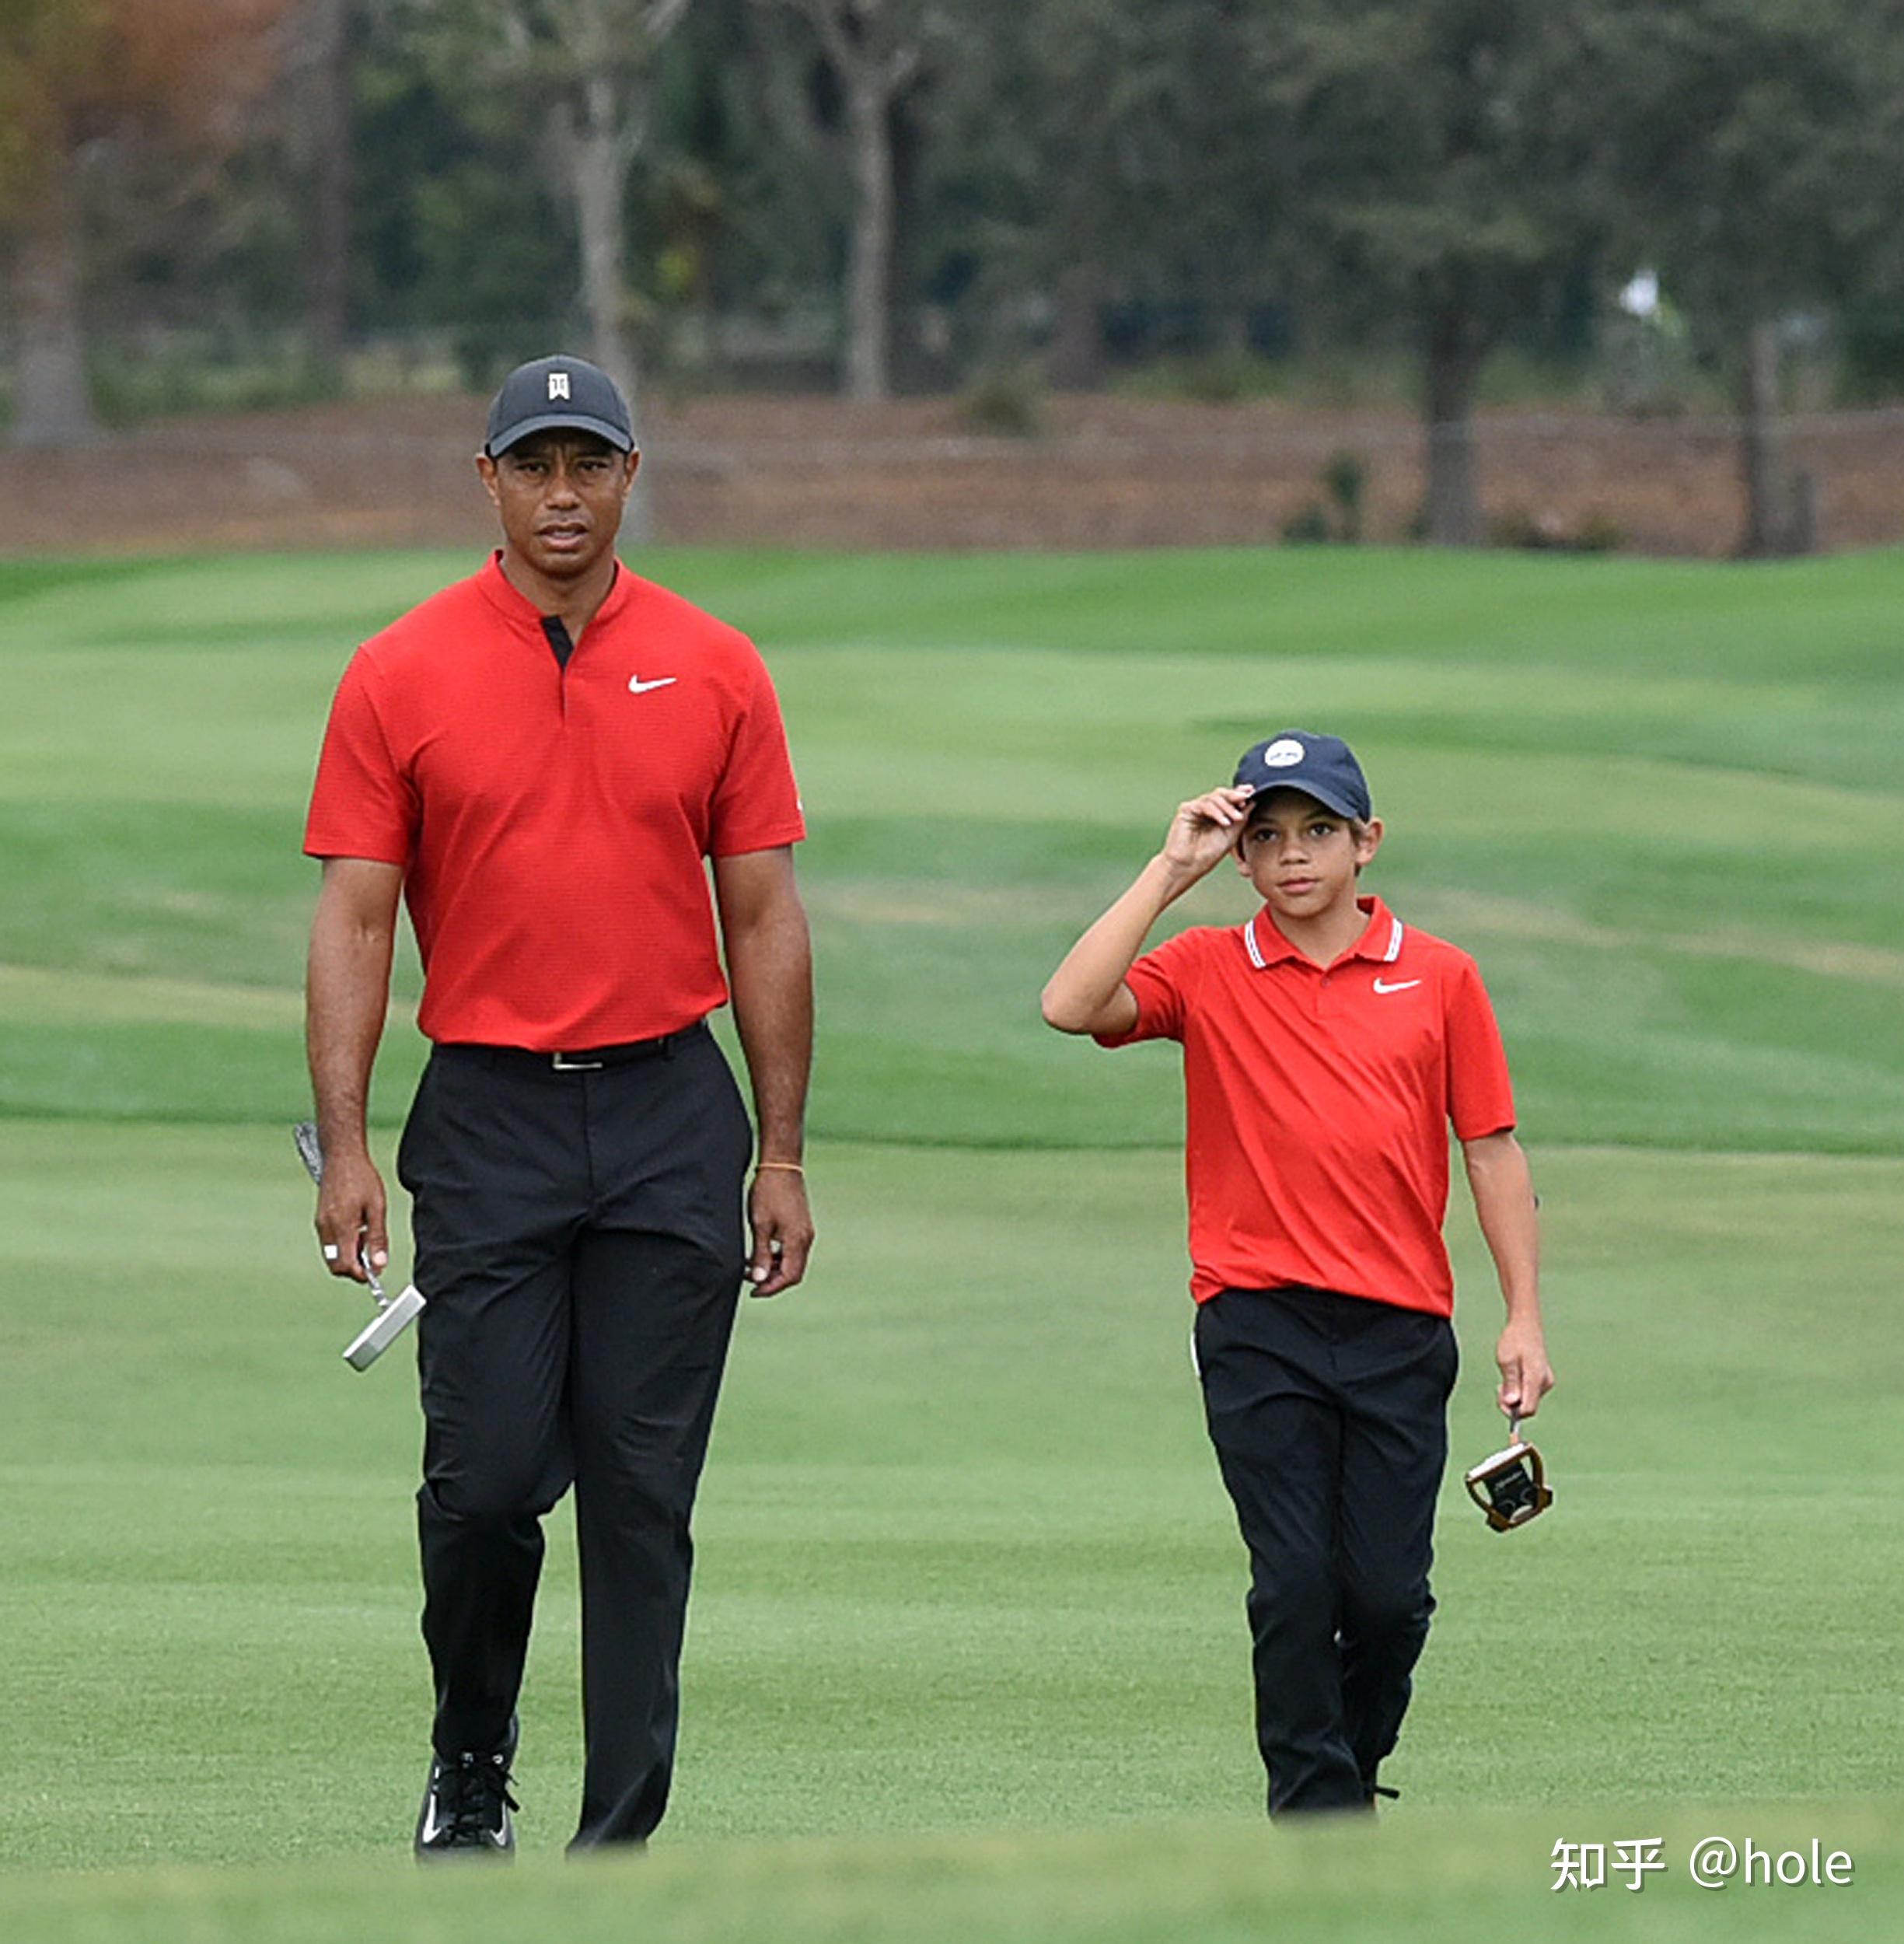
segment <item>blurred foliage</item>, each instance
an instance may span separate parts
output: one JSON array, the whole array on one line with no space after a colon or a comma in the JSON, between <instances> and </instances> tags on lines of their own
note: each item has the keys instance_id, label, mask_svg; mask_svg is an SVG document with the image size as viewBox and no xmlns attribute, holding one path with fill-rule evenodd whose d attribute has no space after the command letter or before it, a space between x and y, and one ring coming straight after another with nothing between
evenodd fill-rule
<instances>
[{"instance_id":1,"label":"blurred foliage","mask_svg":"<svg viewBox=\"0 0 1904 1944\"><path fill-rule=\"evenodd\" d=\"M180 135L219 149L232 147L242 135L243 107L266 85L274 59L271 33L294 0L6 0L0 9L0 217L27 221L42 203L50 177L74 167L81 146L162 132Z\"/></svg>"},{"instance_id":2,"label":"blurred foliage","mask_svg":"<svg viewBox=\"0 0 1904 1944\"><path fill-rule=\"evenodd\" d=\"M1291 544L1359 544L1363 538L1364 509L1369 468L1364 455L1343 447L1331 453L1319 472L1319 495L1306 501L1283 523L1280 530L1283 540Z\"/></svg>"},{"instance_id":3,"label":"blurred foliage","mask_svg":"<svg viewBox=\"0 0 1904 1944\"><path fill-rule=\"evenodd\" d=\"M978 372L960 394L958 407L960 422L968 430L981 434L1019 438L1035 437L1043 429L1045 397L1043 382L1035 366L1021 362L990 366Z\"/></svg>"},{"instance_id":4,"label":"blurred foliage","mask_svg":"<svg viewBox=\"0 0 1904 1944\"><path fill-rule=\"evenodd\" d=\"M1134 372L1160 391L1209 400L1392 395L1390 357L1460 362L1482 400L1555 383L1641 412L1708 404L1747 313L1834 317L1842 396L1860 402L1904 392L1904 248L1891 215L1904 181L1904 0L1582 0L1565 10L1427 0L938 0L936 29L949 49L891 108L897 219L894 361L901 381L953 390L1036 362L1049 386L1099 385ZM0 9L0 229L32 206L36 174L61 156L82 196L89 316L111 348L93 361L109 413L183 402L202 334L295 327L306 302L313 116L323 112L299 55L317 0L7 0ZM839 76L797 16L758 0L693 0L659 53L626 213L628 314L647 366L682 385L807 376L835 345L852 215ZM423 35L414 0L348 0L354 200L350 311L356 337L414 337L474 384L577 322L581 264L540 93L483 86ZM1641 263L1658 267L1672 308L1670 331L1615 316L1610 294Z\"/></svg>"}]
</instances>

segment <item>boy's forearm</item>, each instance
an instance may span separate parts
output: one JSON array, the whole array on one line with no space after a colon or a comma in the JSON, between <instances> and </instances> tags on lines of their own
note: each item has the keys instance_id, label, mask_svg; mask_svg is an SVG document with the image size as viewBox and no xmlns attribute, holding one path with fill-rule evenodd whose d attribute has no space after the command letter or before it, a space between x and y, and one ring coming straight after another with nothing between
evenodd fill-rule
<instances>
[{"instance_id":1,"label":"boy's forearm","mask_svg":"<svg viewBox=\"0 0 1904 1944\"><path fill-rule=\"evenodd\" d=\"M1464 1154L1480 1225L1495 1262L1507 1313L1494 1353L1501 1377L1495 1401L1513 1424L1534 1416L1555 1379L1546 1348L1539 1299L1538 1218L1530 1173L1524 1153L1511 1131L1463 1143Z\"/></svg>"},{"instance_id":2,"label":"boy's forearm","mask_svg":"<svg viewBox=\"0 0 1904 1944\"><path fill-rule=\"evenodd\" d=\"M1116 995L1158 915L1197 879L1174 867L1160 854L1146 865L1135 881L1080 938L1048 981L1042 998L1042 1012L1046 1022L1063 1032L1088 1033Z\"/></svg>"},{"instance_id":3,"label":"boy's forearm","mask_svg":"<svg viewBox=\"0 0 1904 1944\"><path fill-rule=\"evenodd\" d=\"M1539 1222L1530 1172L1525 1152L1511 1132L1464 1144L1464 1154L1480 1225L1496 1266L1509 1323L1540 1323Z\"/></svg>"}]
</instances>

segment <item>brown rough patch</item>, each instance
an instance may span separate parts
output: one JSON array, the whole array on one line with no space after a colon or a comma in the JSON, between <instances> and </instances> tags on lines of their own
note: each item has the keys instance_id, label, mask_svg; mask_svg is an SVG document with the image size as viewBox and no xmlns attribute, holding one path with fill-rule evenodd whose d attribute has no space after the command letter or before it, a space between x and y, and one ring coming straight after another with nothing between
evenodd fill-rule
<instances>
[{"instance_id":1,"label":"brown rough patch","mask_svg":"<svg viewBox=\"0 0 1904 1944\"><path fill-rule=\"evenodd\" d=\"M1338 449L1357 452L1368 467L1367 537L1405 540L1422 495L1419 429L1403 413L1257 402L1219 406L1113 397L1063 397L1046 403L1042 435L1024 439L972 434L949 400L907 400L872 407L826 397L721 397L647 407L647 441L662 538L680 542L876 548L1092 548L1274 542L1284 521L1319 493L1319 470ZM493 528L471 464L483 418L480 400L433 395L152 423L95 446L46 455L0 451L0 551L146 551L183 547L353 547L485 544ZM1578 410L1488 411L1478 421L1483 491L1489 512L1574 533L1591 519L1610 521L1636 551L1713 557L1731 551L1740 524L1735 440L1724 421L1620 419ZM1792 435L1793 455L1817 477L1821 544L1836 549L1894 542L1904 534L1904 411L1809 418Z\"/></svg>"}]
</instances>

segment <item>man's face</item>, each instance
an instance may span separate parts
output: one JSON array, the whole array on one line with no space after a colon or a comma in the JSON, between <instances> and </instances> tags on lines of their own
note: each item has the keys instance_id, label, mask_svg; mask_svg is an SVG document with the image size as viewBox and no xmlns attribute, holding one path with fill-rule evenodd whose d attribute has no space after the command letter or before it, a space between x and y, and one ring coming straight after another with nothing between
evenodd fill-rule
<instances>
[{"instance_id":1,"label":"man's face","mask_svg":"<svg viewBox=\"0 0 1904 1944\"><path fill-rule=\"evenodd\" d=\"M510 550L537 572L556 582L581 579L612 551L639 455L620 453L603 439L585 432L556 430L527 437L494 459L485 454L478 456L479 472L496 506Z\"/></svg>"},{"instance_id":2,"label":"man's face","mask_svg":"<svg viewBox=\"0 0 1904 1944\"><path fill-rule=\"evenodd\" d=\"M1260 806L1252 803L1250 822L1238 842L1240 867L1274 913L1293 918L1315 918L1354 902L1357 868L1372 859L1381 837L1381 823L1375 820L1357 830L1349 820L1297 790L1277 790Z\"/></svg>"}]
</instances>

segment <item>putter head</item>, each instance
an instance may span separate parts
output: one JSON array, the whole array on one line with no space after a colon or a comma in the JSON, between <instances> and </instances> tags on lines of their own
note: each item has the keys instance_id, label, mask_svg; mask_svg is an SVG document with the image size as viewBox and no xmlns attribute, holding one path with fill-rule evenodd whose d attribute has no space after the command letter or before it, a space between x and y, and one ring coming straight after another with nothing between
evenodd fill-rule
<instances>
[{"instance_id":1,"label":"putter head","mask_svg":"<svg viewBox=\"0 0 1904 1944\"><path fill-rule=\"evenodd\" d=\"M342 1352L344 1360L357 1371L367 1370L423 1309L426 1301L413 1284L406 1287L395 1299L388 1299L366 1256L362 1260L378 1313ZM323 1154L315 1123L297 1123L292 1130L297 1151L313 1181L321 1186L323 1171Z\"/></svg>"},{"instance_id":2,"label":"putter head","mask_svg":"<svg viewBox=\"0 0 1904 1944\"><path fill-rule=\"evenodd\" d=\"M1507 1447L1487 1458L1464 1474L1464 1484L1495 1532L1507 1532L1527 1523L1551 1506L1554 1494L1545 1483L1544 1467L1538 1449L1518 1438Z\"/></svg>"},{"instance_id":3,"label":"putter head","mask_svg":"<svg viewBox=\"0 0 1904 1944\"><path fill-rule=\"evenodd\" d=\"M359 1372L368 1369L424 1309L426 1300L414 1285L409 1285L394 1299L380 1305L377 1315L343 1351L344 1359Z\"/></svg>"}]
</instances>

